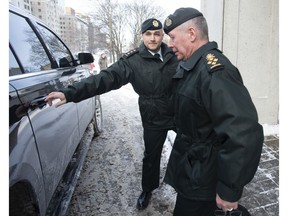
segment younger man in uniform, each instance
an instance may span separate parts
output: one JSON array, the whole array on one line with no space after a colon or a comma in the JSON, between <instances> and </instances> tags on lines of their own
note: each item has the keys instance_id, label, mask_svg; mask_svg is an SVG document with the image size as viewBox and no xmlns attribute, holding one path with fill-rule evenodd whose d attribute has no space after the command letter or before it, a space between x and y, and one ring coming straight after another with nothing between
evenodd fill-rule
<instances>
[{"instance_id":1,"label":"younger man in uniform","mask_svg":"<svg viewBox=\"0 0 288 216\"><path fill-rule=\"evenodd\" d=\"M106 69L104 69L98 74L90 77L76 84L58 92L53 92L48 95L46 101L52 106L52 99L61 99L55 106L59 106L69 102L78 102L91 97L119 88L128 83L131 83L135 91L139 96L138 104L142 121L145 150L143 159L142 176L142 192L137 201L137 209L145 209L148 205L153 190L159 187L160 163L162 148L166 138L168 130L173 130L174 126L172 106L172 77L175 73L178 61L172 50L168 48L166 44L162 42L164 35L161 22L154 18L145 20L141 27L143 42L137 49L132 50L126 54L116 62Z\"/></svg>"}]
</instances>

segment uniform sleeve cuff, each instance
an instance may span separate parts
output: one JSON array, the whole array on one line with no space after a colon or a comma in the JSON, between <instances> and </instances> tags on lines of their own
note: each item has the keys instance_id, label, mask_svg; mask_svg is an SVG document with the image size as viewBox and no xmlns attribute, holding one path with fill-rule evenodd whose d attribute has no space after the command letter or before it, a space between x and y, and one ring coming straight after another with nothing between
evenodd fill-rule
<instances>
[{"instance_id":1,"label":"uniform sleeve cuff","mask_svg":"<svg viewBox=\"0 0 288 216\"><path fill-rule=\"evenodd\" d=\"M243 190L243 188L239 189L233 188L228 187L221 182L218 182L216 189L216 192L220 197L222 199L229 202L237 202L241 198Z\"/></svg>"},{"instance_id":2,"label":"uniform sleeve cuff","mask_svg":"<svg viewBox=\"0 0 288 216\"><path fill-rule=\"evenodd\" d=\"M66 100L67 104L69 102L73 102L73 91L72 93L73 89L71 88L67 88L69 89L63 89L59 91L63 93L64 93Z\"/></svg>"}]
</instances>

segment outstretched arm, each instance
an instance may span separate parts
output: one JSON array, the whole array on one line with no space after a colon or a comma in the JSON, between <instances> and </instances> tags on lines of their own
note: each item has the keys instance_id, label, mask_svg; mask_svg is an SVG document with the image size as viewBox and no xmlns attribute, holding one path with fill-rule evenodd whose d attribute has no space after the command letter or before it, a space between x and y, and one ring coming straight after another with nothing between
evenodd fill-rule
<instances>
[{"instance_id":1,"label":"outstretched arm","mask_svg":"<svg viewBox=\"0 0 288 216\"><path fill-rule=\"evenodd\" d=\"M55 107L58 107L66 103L67 101L65 96L63 92L52 92L46 97L45 102L47 102L51 107L52 105L52 101L55 99L60 99L60 101L55 104Z\"/></svg>"}]
</instances>

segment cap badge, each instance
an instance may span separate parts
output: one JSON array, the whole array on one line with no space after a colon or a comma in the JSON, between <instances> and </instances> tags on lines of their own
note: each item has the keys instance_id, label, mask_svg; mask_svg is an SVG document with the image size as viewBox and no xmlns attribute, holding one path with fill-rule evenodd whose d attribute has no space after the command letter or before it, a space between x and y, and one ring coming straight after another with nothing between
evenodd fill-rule
<instances>
[{"instance_id":1,"label":"cap badge","mask_svg":"<svg viewBox=\"0 0 288 216\"><path fill-rule=\"evenodd\" d=\"M207 62L207 64L211 66L210 68L212 69L217 66L219 66L222 64L218 63L218 58L215 57L215 55L210 53L211 54L207 54L206 58Z\"/></svg>"},{"instance_id":2,"label":"cap badge","mask_svg":"<svg viewBox=\"0 0 288 216\"><path fill-rule=\"evenodd\" d=\"M154 27L158 27L159 25L158 21L154 20L152 23Z\"/></svg>"},{"instance_id":3,"label":"cap badge","mask_svg":"<svg viewBox=\"0 0 288 216\"><path fill-rule=\"evenodd\" d=\"M168 16L165 21L165 24L168 28L172 23L172 21Z\"/></svg>"}]
</instances>

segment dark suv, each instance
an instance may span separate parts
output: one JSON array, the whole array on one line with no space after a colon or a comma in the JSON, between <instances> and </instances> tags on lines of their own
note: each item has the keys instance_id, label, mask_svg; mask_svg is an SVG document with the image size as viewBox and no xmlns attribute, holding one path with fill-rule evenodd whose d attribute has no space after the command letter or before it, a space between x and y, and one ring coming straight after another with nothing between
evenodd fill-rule
<instances>
[{"instance_id":1,"label":"dark suv","mask_svg":"<svg viewBox=\"0 0 288 216\"><path fill-rule=\"evenodd\" d=\"M87 152L87 143L82 141L88 126L97 136L101 132L102 122L102 110L99 96L88 99L78 103L69 103L57 108L47 105L44 101L46 95L53 91L57 91L62 88L91 76L87 64L93 62L93 56L89 53L78 53L78 59L74 58L70 50L54 32L39 19L18 9L10 4L9 9L9 127L9 207L10 215L45 215L49 212L53 215L59 215L59 209L67 208L67 203L71 197L71 188L75 187L75 181ZM57 207L50 207L56 203L62 200L62 204ZM68 186L62 186L66 182ZM64 198L66 199L63 205Z\"/></svg>"}]
</instances>

